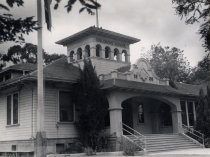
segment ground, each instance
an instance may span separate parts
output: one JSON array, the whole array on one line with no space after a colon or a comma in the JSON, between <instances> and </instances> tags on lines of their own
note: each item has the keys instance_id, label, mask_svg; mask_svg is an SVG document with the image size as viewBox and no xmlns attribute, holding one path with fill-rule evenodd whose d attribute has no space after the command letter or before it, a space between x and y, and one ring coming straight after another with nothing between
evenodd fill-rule
<instances>
[{"instance_id":1,"label":"ground","mask_svg":"<svg viewBox=\"0 0 210 157\"><path fill-rule=\"evenodd\" d=\"M172 151L160 152L143 155L139 156L142 157L210 157L210 148L200 148L196 149L192 149L178 150ZM48 157L78 157L82 156L83 157L90 157L88 156L87 156L82 153L82 154L61 155L49 155ZM118 156L120 157L123 155L119 155L122 153L120 153L111 154L103 155L107 153L102 153L99 155L95 155L92 157L114 157Z\"/></svg>"}]
</instances>

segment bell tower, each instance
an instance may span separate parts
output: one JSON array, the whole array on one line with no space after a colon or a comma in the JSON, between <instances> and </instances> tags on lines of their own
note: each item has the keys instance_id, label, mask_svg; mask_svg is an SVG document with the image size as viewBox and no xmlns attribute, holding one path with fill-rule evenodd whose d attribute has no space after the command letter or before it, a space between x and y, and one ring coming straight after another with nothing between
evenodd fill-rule
<instances>
[{"instance_id":1,"label":"bell tower","mask_svg":"<svg viewBox=\"0 0 210 157\"><path fill-rule=\"evenodd\" d=\"M75 65L79 64L82 68L83 60L86 56L87 57L91 59L93 66L95 66L98 75L102 74L106 74L119 68L130 65L130 47L129 49L130 44L136 43L137 42L141 40L135 38L114 32L100 28L96 27L90 27L86 29L56 42L56 44L59 44L67 47L67 50L68 62Z\"/></svg>"}]
</instances>

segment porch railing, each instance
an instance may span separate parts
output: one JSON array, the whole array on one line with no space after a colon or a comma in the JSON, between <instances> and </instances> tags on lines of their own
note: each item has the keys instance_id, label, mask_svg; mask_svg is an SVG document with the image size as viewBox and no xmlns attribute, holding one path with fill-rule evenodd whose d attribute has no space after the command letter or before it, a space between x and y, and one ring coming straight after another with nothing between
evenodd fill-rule
<instances>
[{"instance_id":1,"label":"porch railing","mask_svg":"<svg viewBox=\"0 0 210 157\"><path fill-rule=\"evenodd\" d=\"M200 143L204 146L205 143L204 134L203 134L200 132L194 129L192 128L194 127L185 126L187 125L182 124L182 129L183 127L184 134L192 138Z\"/></svg>"},{"instance_id":2,"label":"porch railing","mask_svg":"<svg viewBox=\"0 0 210 157\"><path fill-rule=\"evenodd\" d=\"M129 126L123 123L122 124L122 130L128 134L128 135L132 136L132 138L128 136L124 135L122 136L128 138L129 140L134 142L134 143L138 145L138 147L139 147L144 151L146 151L146 137L142 134L139 132L135 130Z\"/></svg>"}]
</instances>

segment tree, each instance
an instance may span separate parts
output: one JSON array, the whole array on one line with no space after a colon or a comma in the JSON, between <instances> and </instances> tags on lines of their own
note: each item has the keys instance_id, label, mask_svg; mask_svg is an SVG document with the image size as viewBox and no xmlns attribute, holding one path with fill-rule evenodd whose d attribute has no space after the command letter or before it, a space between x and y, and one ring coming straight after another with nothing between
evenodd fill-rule
<instances>
[{"instance_id":1,"label":"tree","mask_svg":"<svg viewBox=\"0 0 210 157\"><path fill-rule=\"evenodd\" d=\"M198 101L196 110L197 118L195 125L195 129L199 131L204 134L205 138L210 138L210 90L208 86L207 87L207 92L205 96L203 89L200 89L199 97L198 98L197 103Z\"/></svg>"},{"instance_id":2,"label":"tree","mask_svg":"<svg viewBox=\"0 0 210 157\"><path fill-rule=\"evenodd\" d=\"M15 45L9 48L7 54L1 55L0 54L1 68L4 67L6 62L12 62L13 64L26 63L32 63L36 64L37 62L37 46L30 43L26 43L25 45L21 47L20 45ZM43 50L44 62L46 64L48 64L55 60L60 58L66 55L60 54L49 54Z\"/></svg>"},{"instance_id":3,"label":"tree","mask_svg":"<svg viewBox=\"0 0 210 157\"><path fill-rule=\"evenodd\" d=\"M163 47L159 44L155 45L152 45L151 48L150 52L149 50L150 56L152 58L149 58L151 66L152 66L156 74L161 78L168 78L172 84L175 81L182 82L186 82L190 72L190 68L189 63L183 56L183 51L175 47L169 48L171 47Z\"/></svg>"},{"instance_id":4,"label":"tree","mask_svg":"<svg viewBox=\"0 0 210 157\"><path fill-rule=\"evenodd\" d=\"M210 64L209 59L208 59L210 54L206 54L208 55L205 55L203 59L198 63L197 68L196 66L193 70L192 68L192 74L191 72L189 83L198 84L200 84L207 81L210 81L210 72L209 74Z\"/></svg>"},{"instance_id":5,"label":"tree","mask_svg":"<svg viewBox=\"0 0 210 157\"><path fill-rule=\"evenodd\" d=\"M22 18L18 18L16 19L10 12L11 9L16 5L19 7L24 5L24 0L6 0L6 4L0 3L0 12L1 10L0 17L0 44L7 41L11 41L20 42L24 41L23 34L29 34L29 33L39 29L37 26L37 21L35 21L33 16L31 17L27 17L23 19ZM75 2L79 1L79 2L82 6L79 12L81 12L85 10L90 14L94 14L93 10L99 8L100 6L101 5L93 0L68 0L66 5L65 6L67 12L70 12ZM60 4L62 0L54 0L55 4L53 9L58 9L59 5Z\"/></svg>"},{"instance_id":6,"label":"tree","mask_svg":"<svg viewBox=\"0 0 210 157\"><path fill-rule=\"evenodd\" d=\"M172 0L172 1L176 6L175 5L176 12L181 18L186 17L186 18L185 22L188 24L193 24L197 22L201 23L200 26L199 33L204 40L204 44L202 45L207 49L205 50L210 51L210 12L210 1L208 0Z\"/></svg>"},{"instance_id":7,"label":"tree","mask_svg":"<svg viewBox=\"0 0 210 157\"><path fill-rule=\"evenodd\" d=\"M84 67L82 71L81 69L81 78L78 84L76 84L74 90L75 96L75 104L79 109L78 108L79 117L78 121L76 125L78 129L80 139L82 143L85 148L89 147L95 150L96 150L97 142L99 135L100 131L105 128L105 118L107 114L108 110L108 104L103 92L100 88L100 82L90 60L85 59L84 62Z\"/></svg>"}]
</instances>

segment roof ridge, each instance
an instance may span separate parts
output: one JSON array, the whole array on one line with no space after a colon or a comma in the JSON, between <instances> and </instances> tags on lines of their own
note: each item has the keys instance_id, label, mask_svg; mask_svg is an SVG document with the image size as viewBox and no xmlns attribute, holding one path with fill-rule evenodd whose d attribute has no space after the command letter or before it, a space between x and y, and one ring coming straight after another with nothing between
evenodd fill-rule
<instances>
[{"instance_id":1,"label":"roof ridge","mask_svg":"<svg viewBox=\"0 0 210 157\"><path fill-rule=\"evenodd\" d=\"M68 58L65 56L62 57L48 64L43 67L43 70L53 64L61 60L61 59ZM37 71L37 67L36 70L35 70L28 75L32 75L36 73Z\"/></svg>"}]
</instances>

